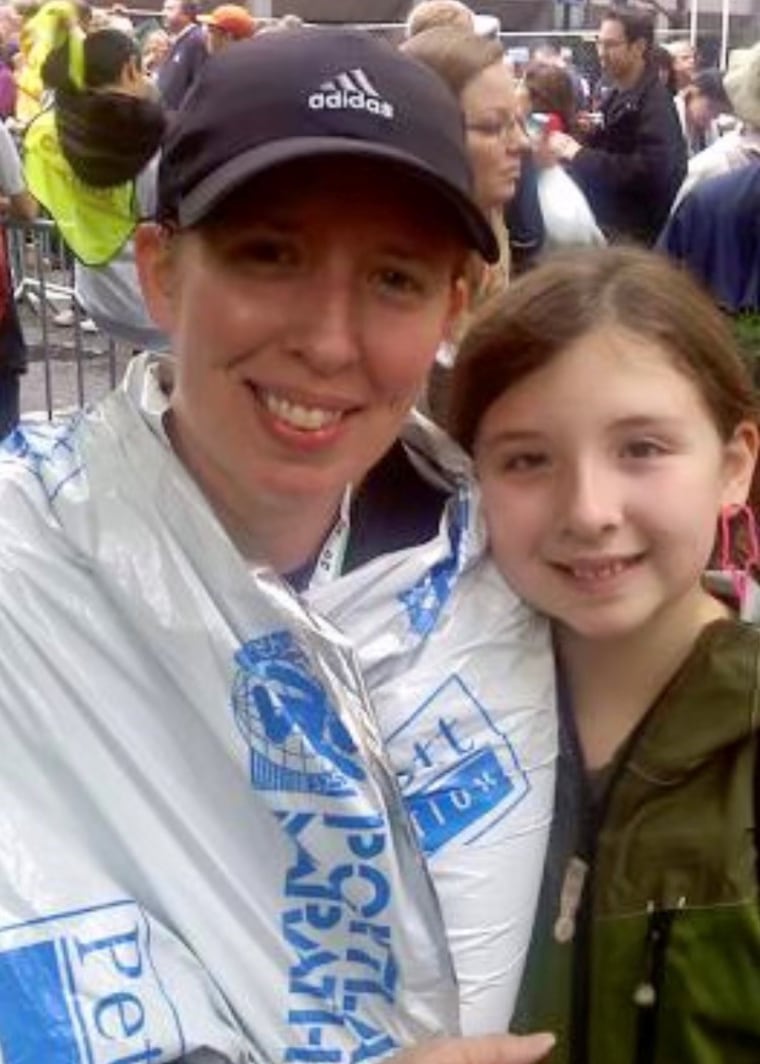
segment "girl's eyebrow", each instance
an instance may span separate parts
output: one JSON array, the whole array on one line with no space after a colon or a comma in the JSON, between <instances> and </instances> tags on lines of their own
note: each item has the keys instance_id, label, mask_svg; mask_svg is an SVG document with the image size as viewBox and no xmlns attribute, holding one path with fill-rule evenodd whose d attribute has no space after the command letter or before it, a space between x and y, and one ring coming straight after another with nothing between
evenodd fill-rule
<instances>
[{"instance_id":1,"label":"girl's eyebrow","mask_svg":"<svg viewBox=\"0 0 760 1064\"><path fill-rule=\"evenodd\" d=\"M612 421L609 427L614 430L640 430L650 428L674 428L683 425L683 419L673 415L643 414L641 415L628 415ZM483 442L489 445L508 443L536 442L545 439L545 433L539 429L519 428L501 429L483 437Z\"/></svg>"},{"instance_id":2,"label":"girl's eyebrow","mask_svg":"<svg viewBox=\"0 0 760 1064\"><path fill-rule=\"evenodd\" d=\"M484 443L491 445L497 443L505 443L528 442L538 441L542 439L544 435L541 431L529 429L521 429L503 429L495 432L484 437Z\"/></svg>"}]
</instances>

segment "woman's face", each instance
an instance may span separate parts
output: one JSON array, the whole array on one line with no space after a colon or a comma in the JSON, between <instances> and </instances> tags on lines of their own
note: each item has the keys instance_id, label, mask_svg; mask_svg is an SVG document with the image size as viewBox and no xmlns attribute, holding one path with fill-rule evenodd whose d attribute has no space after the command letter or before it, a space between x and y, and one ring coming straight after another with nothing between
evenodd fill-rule
<instances>
[{"instance_id":1,"label":"woman's face","mask_svg":"<svg viewBox=\"0 0 760 1064\"><path fill-rule=\"evenodd\" d=\"M519 116L518 104L513 80L508 68L503 62L497 62L483 70L466 85L461 98L467 132L467 145L475 183L475 198L485 211L500 209L513 198L520 171L521 153L529 146Z\"/></svg>"},{"instance_id":2,"label":"woman's face","mask_svg":"<svg viewBox=\"0 0 760 1064\"><path fill-rule=\"evenodd\" d=\"M143 285L154 315L170 336L177 359L172 405L173 431L181 453L214 504L233 514L244 508L249 518L266 510L337 504L347 484L356 484L392 444L425 379L436 352L461 307L462 291L457 276L465 251L415 184L392 173L379 178L374 165L330 159L312 166L306 189L298 165L281 168L240 192L203 225L165 242L153 228L137 232L137 252Z\"/></svg>"}]
</instances>

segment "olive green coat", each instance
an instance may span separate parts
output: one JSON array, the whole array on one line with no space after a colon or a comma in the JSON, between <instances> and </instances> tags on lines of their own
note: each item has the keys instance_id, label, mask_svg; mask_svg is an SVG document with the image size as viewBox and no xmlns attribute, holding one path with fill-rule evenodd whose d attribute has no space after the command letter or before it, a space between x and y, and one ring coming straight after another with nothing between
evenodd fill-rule
<instances>
[{"instance_id":1,"label":"olive green coat","mask_svg":"<svg viewBox=\"0 0 760 1064\"><path fill-rule=\"evenodd\" d=\"M760 1064L760 905L758 888L757 751L760 722L760 631L747 624L729 620L713 623L702 634L692 654L654 706L632 740L594 814L590 813L587 788L572 764L573 736L560 775L555 826L531 955L513 1030L551 1029L559 1036L553 1064ZM564 876L570 859L585 849L588 868L578 906L574 881Z\"/></svg>"}]
</instances>

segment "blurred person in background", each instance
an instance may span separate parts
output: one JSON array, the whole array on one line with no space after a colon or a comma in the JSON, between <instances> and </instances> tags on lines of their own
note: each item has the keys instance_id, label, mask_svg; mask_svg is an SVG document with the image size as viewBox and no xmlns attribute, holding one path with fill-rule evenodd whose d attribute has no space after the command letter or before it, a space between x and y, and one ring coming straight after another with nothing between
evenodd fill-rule
<instances>
[{"instance_id":1,"label":"blurred person in background","mask_svg":"<svg viewBox=\"0 0 760 1064\"><path fill-rule=\"evenodd\" d=\"M14 72L14 59L19 50L16 45L2 43L0 47L0 118L4 121L15 116L18 89Z\"/></svg>"},{"instance_id":2,"label":"blurred person in background","mask_svg":"<svg viewBox=\"0 0 760 1064\"><path fill-rule=\"evenodd\" d=\"M0 230L0 438L4 437L18 422L20 378L26 368L26 349L15 302L8 257L6 235L4 228ZM29 221L37 216L37 204L27 190L17 149L11 135L4 125L0 122L0 219L9 218Z\"/></svg>"},{"instance_id":3,"label":"blurred person in background","mask_svg":"<svg viewBox=\"0 0 760 1064\"><path fill-rule=\"evenodd\" d=\"M135 39L111 28L83 35L70 10L67 17L62 13L41 70L44 83L54 93L54 103L30 124L24 138L25 170L30 190L54 219L64 241L75 256L75 297L101 331L134 347L164 347L165 340L146 312L136 275L132 235L141 217L153 215L156 155L165 127L164 111L140 69L139 48Z\"/></svg>"},{"instance_id":4,"label":"blurred person in background","mask_svg":"<svg viewBox=\"0 0 760 1064\"><path fill-rule=\"evenodd\" d=\"M574 64L557 44L551 41L543 41L531 50L531 63L554 67L566 71L571 81L576 109L583 109L588 105L590 90L588 82L580 73Z\"/></svg>"},{"instance_id":5,"label":"blurred person in background","mask_svg":"<svg viewBox=\"0 0 760 1064\"><path fill-rule=\"evenodd\" d=\"M675 96L677 92L674 61L672 55L664 45L659 44L655 44L652 50L652 63L662 84L667 88L671 95Z\"/></svg>"},{"instance_id":6,"label":"blurred person in background","mask_svg":"<svg viewBox=\"0 0 760 1064\"><path fill-rule=\"evenodd\" d=\"M154 81L158 78L158 72L168 54L170 46L170 38L162 28L156 28L147 33L141 43L142 68L145 76Z\"/></svg>"},{"instance_id":7,"label":"blurred person in background","mask_svg":"<svg viewBox=\"0 0 760 1064\"><path fill-rule=\"evenodd\" d=\"M550 248L606 243L598 226L584 194L551 151L546 149L546 141L552 132L559 131L573 135L576 131L576 97L568 70L561 66L533 61L527 66L520 84L518 96L533 149L533 158L537 171L537 191L545 232L545 248Z\"/></svg>"},{"instance_id":8,"label":"blurred person in background","mask_svg":"<svg viewBox=\"0 0 760 1064\"><path fill-rule=\"evenodd\" d=\"M742 167L699 182L673 212L657 244L670 257L688 268L712 294L716 302L730 314L760 312L760 154Z\"/></svg>"},{"instance_id":9,"label":"blurred person in background","mask_svg":"<svg viewBox=\"0 0 760 1064\"><path fill-rule=\"evenodd\" d=\"M654 22L649 11L626 7L613 7L604 12L596 44L603 74L610 88L601 107L601 122L586 133L582 142L562 132L552 133L548 143L559 161L564 162L586 196L598 222L610 240L633 240L650 245L656 240L686 171L686 151L672 98L650 61L654 38Z\"/></svg>"},{"instance_id":10,"label":"blurred person in background","mask_svg":"<svg viewBox=\"0 0 760 1064\"><path fill-rule=\"evenodd\" d=\"M440 26L447 26L459 29L465 32L475 32L475 24L474 15L470 8L459 0L423 0L411 8L406 22L405 31L407 38L412 37L429 29Z\"/></svg>"},{"instance_id":11,"label":"blurred person in background","mask_svg":"<svg viewBox=\"0 0 760 1064\"><path fill-rule=\"evenodd\" d=\"M162 11L163 24L171 40L169 52L159 69L157 79L158 91L165 106L169 111L178 109L188 90L195 80L207 57L203 30L197 20L198 4L193 0L164 0Z\"/></svg>"},{"instance_id":12,"label":"blurred person in background","mask_svg":"<svg viewBox=\"0 0 760 1064\"><path fill-rule=\"evenodd\" d=\"M218 53L236 42L251 38L256 33L256 21L243 6L235 4L221 4L210 15L201 15L198 20L204 28L204 37L207 50L212 55Z\"/></svg>"},{"instance_id":13,"label":"blurred person in background","mask_svg":"<svg viewBox=\"0 0 760 1064\"><path fill-rule=\"evenodd\" d=\"M717 69L711 68L697 72L689 84L678 93L674 100L689 158L701 152L718 138L717 120L719 116L731 110L731 105L724 88L722 73Z\"/></svg>"},{"instance_id":14,"label":"blurred person in background","mask_svg":"<svg viewBox=\"0 0 760 1064\"><path fill-rule=\"evenodd\" d=\"M135 32L135 28L127 9L123 4L113 4L108 13L108 24L109 28L117 29L129 36L134 36Z\"/></svg>"},{"instance_id":15,"label":"blurred person in background","mask_svg":"<svg viewBox=\"0 0 760 1064\"><path fill-rule=\"evenodd\" d=\"M510 274L510 245L504 218L504 210L514 197L521 170L521 157L529 146L519 113L515 85L500 43L448 26L432 27L408 39L401 50L432 68L445 82L459 101L463 112L468 154L474 177L474 199L491 222L500 250L500 261L489 267L478 254L471 255L467 273L470 311L474 310L489 297L506 288ZM431 379L428 400L433 417L442 422L448 405L450 370L455 354L453 345L440 350Z\"/></svg>"},{"instance_id":16,"label":"blurred person in background","mask_svg":"<svg viewBox=\"0 0 760 1064\"><path fill-rule=\"evenodd\" d=\"M671 55L673 62L673 73L676 91L680 92L692 82L696 71L696 55L694 47L689 40L684 39L667 43L663 46Z\"/></svg>"},{"instance_id":17,"label":"blurred person in background","mask_svg":"<svg viewBox=\"0 0 760 1064\"><path fill-rule=\"evenodd\" d=\"M495 268L487 270L482 260L475 261L471 289L475 303L497 288L505 286L509 276L509 242L503 218L504 207L513 198L521 167L521 154L528 146L518 109L514 82L500 43L448 26L440 26L426 30L410 38L402 47L402 51L431 67L446 83L459 101L464 115L468 153L474 176L474 198L491 222L500 244L501 258Z\"/></svg>"},{"instance_id":18,"label":"blurred person in background","mask_svg":"<svg viewBox=\"0 0 760 1064\"><path fill-rule=\"evenodd\" d=\"M688 172L680 189L674 205L674 211L687 195L703 181L746 166L751 161L760 159L760 41L750 48L731 51L727 72L723 76L723 86L738 126L727 132L689 161Z\"/></svg>"}]
</instances>

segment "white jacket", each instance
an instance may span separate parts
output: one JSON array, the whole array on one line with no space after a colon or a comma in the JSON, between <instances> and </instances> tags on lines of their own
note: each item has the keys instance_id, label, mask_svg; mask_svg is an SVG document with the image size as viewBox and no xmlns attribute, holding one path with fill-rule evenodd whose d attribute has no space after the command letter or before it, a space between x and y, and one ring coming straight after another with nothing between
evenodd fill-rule
<instances>
[{"instance_id":1,"label":"white jacket","mask_svg":"<svg viewBox=\"0 0 760 1064\"><path fill-rule=\"evenodd\" d=\"M0 1045L9 1059L70 1062L195 1061L349 1061L378 1058L420 1037L458 1030L456 985L430 878L411 824L413 819L456 936L493 926L501 964L475 965L483 981L496 976L506 1016L527 944L551 809L555 747L552 673L546 629L503 587L483 552L470 485L459 476L440 533L433 542L374 561L298 596L271 572L246 565L167 443L160 420L167 403L158 385L155 358L136 361L123 387L93 410L67 423L15 433L0 461L0 906ZM455 897L470 873L478 912L456 916Z\"/></svg>"}]
</instances>

